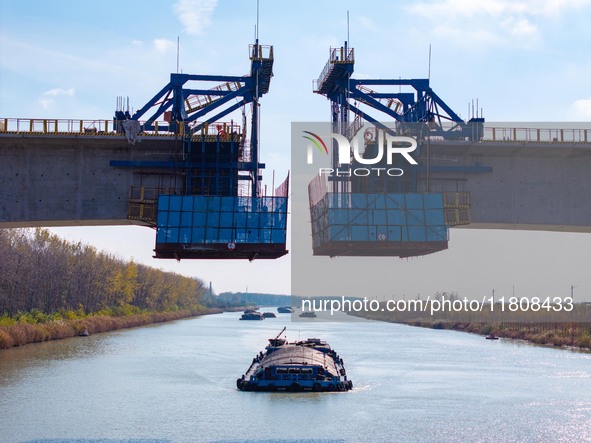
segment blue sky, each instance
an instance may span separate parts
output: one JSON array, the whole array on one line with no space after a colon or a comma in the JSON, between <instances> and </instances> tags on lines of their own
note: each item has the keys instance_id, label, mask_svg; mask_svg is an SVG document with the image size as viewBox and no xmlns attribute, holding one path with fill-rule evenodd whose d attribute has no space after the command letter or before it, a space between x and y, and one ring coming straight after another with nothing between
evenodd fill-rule
<instances>
[{"instance_id":1,"label":"blue sky","mask_svg":"<svg viewBox=\"0 0 591 443\"><path fill-rule=\"evenodd\" d=\"M429 44L432 48L431 86L457 112L466 118L469 100L478 98L488 121L583 121L591 119L591 60L589 56L591 0L442 0L409 2L391 1L313 1L283 2L260 0L260 42L275 45L275 73L269 93L262 100L262 159L267 163L266 182L270 183L272 169L282 178L290 167L290 122L328 120L328 101L312 93L312 82L324 67L330 46L340 46L347 36L346 15L350 10L350 41L356 52L355 77L427 77ZM187 73L240 75L249 71L248 44L252 43L256 18L256 1L203 0L147 1L1 0L0 5L0 117L111 119L117 96L128 96L134 109L139 108L163 86L176 68L176 40L180 37L180 68ZM419 290L457 290L475 293L501 284L506 290L515 283L533 296L549 287L556 292L575 284L578 292L591 294L591 281L577 261L590 258L582 252L551 278L549 269L558 269L550 254L533 270L514 273L515 266L524 266L532 247L554 252L590 249L589 235L467 231L452 233L451 249L474 252L495 245L488 255L496 267L507 261L505 253L509 247L516 264L509 264L503 282L483 280L475 267L472 283L460 286L442 278ZM272 262L255 263L186 261L180 263L151 260L154 232L143 227L56 229L61 235L91 243L123 257L133 257L136 261L213 281L216 290L248 290L289 293L289 257ZM435 258L427 258L412 263L429 268ZM447 257L454 266L461 266L461 258ZM534 284L537 272L548 278Z\"/></svg>"}]
</instances>

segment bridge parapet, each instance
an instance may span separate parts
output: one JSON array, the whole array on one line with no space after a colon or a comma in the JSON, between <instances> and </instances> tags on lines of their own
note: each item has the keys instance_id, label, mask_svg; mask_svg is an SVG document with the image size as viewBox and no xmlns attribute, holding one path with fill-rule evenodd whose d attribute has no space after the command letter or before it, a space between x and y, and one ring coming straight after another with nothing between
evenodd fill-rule
<instances>
[{"instance_id":1,"label":"bridge parapet","mask_svg":"<svg viewBox=\"0 0 591 443\"><path fill-rule=\"evenodd\" d=\"M482 141L488 141L497 142L501 141L516 142L547 143L589 143L591 140L591 129L569 128L548 128L506 127L485 127Z\"/></svg>"},{"instance_id":2,"label":"bridge parapet","mask_svg":"<svg viewBox=\"0 0 591 443\"><path fill-rule=\"evenodd\" d=\"M23 118L0 118L0 135L7 134L101 136L111 137L124 135L115 126L113 120L105 119L84 120L80 119L45 119ZM492 126L485 125L481 142L516 142L539 143L591 143L591 128L551 128ZM232 135L242 135L242 127L234 122L217 122L214 124L204 125L196 135L228 137ZM165 136L173 137L189 133L196 124L192 123L177 122L177 132L163 131L159 130L159 124L168 127L169 121L153 122L154 130L144 130L144 121L140 121L140 135L144 137ZM437 135L431 139L438 139Z\"/></svg>"},{"instance_id":3,"label":"bridge parapet","mask_svg":"<svg viewBox=\"0 0 591 443\"><path fill-rule=\"evenodd\" d=\"M0 118L0 135L49 135L66 136L70 135L81 136L102 136L109 137L124 136L123 130L115 125L113 120L105 119L86 120L76 119L45 119L23 118ZM153 122L154 130L145 130L144 121L140 121L140 137L174 137L189 134L198 123L177 122L177 131L159 130L159 124L168 128L169 121ZM242 127L237 123L230 121L203 125L198 132L192 135L227 138L234 136L242 136Z\"/></svg>"}]
</instances>

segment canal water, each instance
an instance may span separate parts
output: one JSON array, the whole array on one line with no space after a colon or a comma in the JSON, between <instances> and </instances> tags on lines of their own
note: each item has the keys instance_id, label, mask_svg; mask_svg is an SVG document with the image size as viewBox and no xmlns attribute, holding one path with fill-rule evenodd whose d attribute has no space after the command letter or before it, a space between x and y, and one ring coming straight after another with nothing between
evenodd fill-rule
<instances>
[{"instance_id":1,"label":"canal water","mask_svg":"<svg viewBox=\"0 0 591 443\"><path fill-rule=\"evenodd\" d=\"M226 313L151 326L0 351L0 442L283 442L578 442L591 441L591 355L502 340L492 342L478 335L367 321L351 323L291 323L289 314L257 322L238 321L239 313ZM317 337L327 340L342 356L355 389L347 393L258 393L237 391L234 381L247 369L254 355L263 349L268 338L277 334L286 325L289 340Z\"/></svg>"}]
</instances>

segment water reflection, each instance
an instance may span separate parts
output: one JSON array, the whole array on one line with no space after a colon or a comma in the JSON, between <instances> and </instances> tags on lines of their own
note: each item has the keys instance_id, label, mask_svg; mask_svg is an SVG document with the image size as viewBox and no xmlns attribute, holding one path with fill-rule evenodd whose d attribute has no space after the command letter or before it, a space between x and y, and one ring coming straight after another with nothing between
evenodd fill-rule
<instances>
[{"instance_id":1,"label":"water reflection","mask_svg":"<svg viewBox=\"0 0 591 443\"><path fill-rule=\"evenodd\" d=\"M228 313L135 329L22 347L0 353L0 440L8 442L214 442L300 442L473 441L492 442L515 441L584 441L591 438L591 355L525 345L502 340L492 342L475 335L381 323L290 323L288 315L259 322L238 322L239 313ZM347 393L263 393L238 391L234 383L256 354L286 325L289 340L317 337L327 340L342 356L355 389Z\"/></svg>"}]
</instances>

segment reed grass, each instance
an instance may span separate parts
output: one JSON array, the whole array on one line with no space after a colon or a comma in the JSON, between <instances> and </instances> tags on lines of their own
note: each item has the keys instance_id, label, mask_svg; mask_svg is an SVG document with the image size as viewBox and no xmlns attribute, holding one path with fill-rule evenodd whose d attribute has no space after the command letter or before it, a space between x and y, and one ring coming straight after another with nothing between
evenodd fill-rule
<instances>
[{"instance_id":1,"label":"reed grass","mask_svg":"<svg viewBox=\"0 0 591 443\"><path fill-rule=\"evenodd\" d=\"M89 334L93 334L142 326L149 324L165 322L202 315L223 312L218 309L199 307L171 312L144 312L144 313L119 316L105 315L89 315L82 318L65 318L53 319L48 317L43 321L38 321L39 315L19 315L19 318L12 322L5 321L0 324L0 349L6 349L27 344L73 337Z\"/></svg>"},{"instance_id":2,"label":"reed grass","mask_svg":"<svg viewBox=\"0 0 591 443\"><path fill-rule=\"evenodd\" d=\"M549 346L587 349L591 349L591 323L527 322L492 323L488 322L456 322L452 321L419 319L415 320L402 320L381 312L364 312L351 314L369 319L435 329L446 329L486 335L493 333L498 337L511 339L522 340L537 344Z\"/></svg>"}]
</instances>

